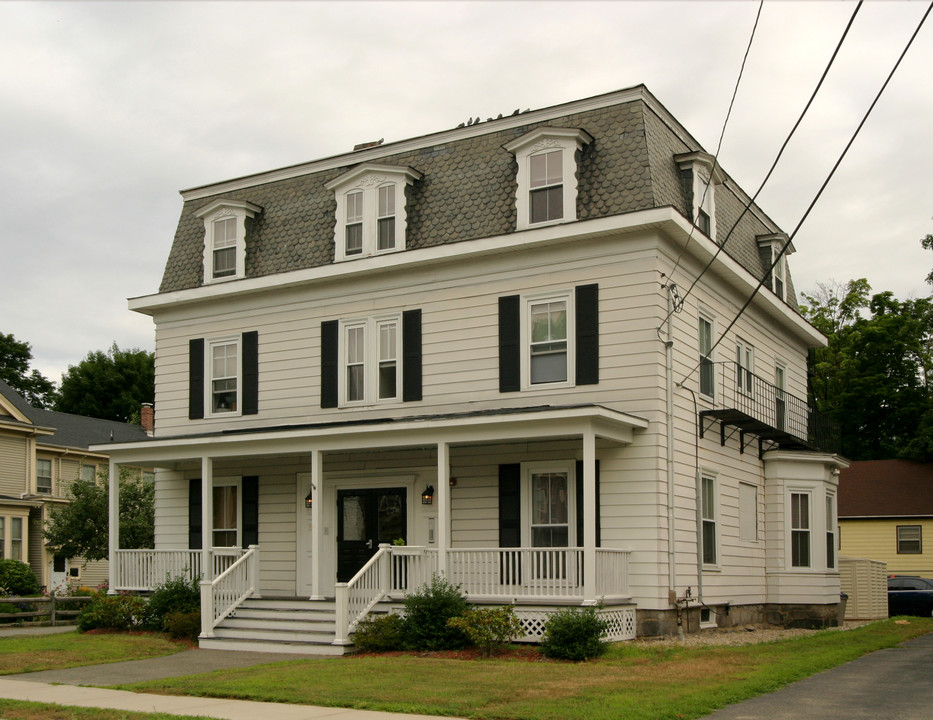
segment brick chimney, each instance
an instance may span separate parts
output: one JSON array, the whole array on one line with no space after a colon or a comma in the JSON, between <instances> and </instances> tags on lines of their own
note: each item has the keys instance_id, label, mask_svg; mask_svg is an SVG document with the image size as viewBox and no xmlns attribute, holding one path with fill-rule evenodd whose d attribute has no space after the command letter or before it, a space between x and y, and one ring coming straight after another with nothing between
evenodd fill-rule
<instances>
[{"instance_id":1,"label":"brick chimney","mask_svg":"<svg viewBox=\"0 0 933 720\"><path fill-rule=\"evenodd\" d=\"M141 424L149 436L154 436L154 407L152 403L143 403L141 406L140 416Z\"/></svg>"}]
</instances>

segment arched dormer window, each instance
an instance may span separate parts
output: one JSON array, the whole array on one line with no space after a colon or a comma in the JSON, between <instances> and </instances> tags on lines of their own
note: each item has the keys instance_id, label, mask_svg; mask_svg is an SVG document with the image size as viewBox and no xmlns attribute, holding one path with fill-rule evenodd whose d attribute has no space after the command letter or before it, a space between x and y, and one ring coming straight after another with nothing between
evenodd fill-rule
<instances>
[{"instance_id":1,"label":"arched dormer window","mask_svg":"<svg viewBox=\"0 0 933 720\"><path fill-rule=\"evenodd\" d=\"M209 204L197 212L196 216L203 220L205 229L203 261L204 265L204 284L245 278L246 230L246 219L255 217L263 208L248 202L225 199L219 199Z\"/></svg>"}]
</instances>

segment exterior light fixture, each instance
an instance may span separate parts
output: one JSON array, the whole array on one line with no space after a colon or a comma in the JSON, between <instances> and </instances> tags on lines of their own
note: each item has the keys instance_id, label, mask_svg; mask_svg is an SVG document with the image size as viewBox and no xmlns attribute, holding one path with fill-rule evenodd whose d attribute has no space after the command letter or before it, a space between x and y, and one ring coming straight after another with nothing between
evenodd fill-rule
<instances>
[{"instance_id":1,"label":"exterior light fixture","mask_svg":"<svg viewBox=\"0 0 933 720\"><path fill-rule=\"evenodd\" d=\"M431 485L427 485L421 495L421 501L423 505L433 505L434 487Z\"/></svg>"},{"instance_id":2,"label":"exterior light fixture","mask_svg":"<svg viewBox=\"0 0 933 720\"><path fill-rule=\"evenodd\" d=\"M309 487L309 491L304 500L304 504L306 509L311 509L313 504L312 489Z\"/></svg>"}]
</instances>

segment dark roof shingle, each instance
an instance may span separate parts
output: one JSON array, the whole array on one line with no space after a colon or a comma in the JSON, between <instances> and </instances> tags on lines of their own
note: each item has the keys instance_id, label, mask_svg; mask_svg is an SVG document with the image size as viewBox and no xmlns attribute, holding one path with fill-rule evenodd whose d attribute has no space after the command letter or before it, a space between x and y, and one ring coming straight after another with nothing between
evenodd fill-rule
<instances>
[{"instance_id":1,"label":"dark roof shingle","mask_svg":"<svg viewBox=\"0 0 933 720\"><path fill-rule=\"evenodd\" d=\"M933 463L922 463L902 460L855 461L839 475L838 517L904 517L933 516Z\"/></svg>"}]
</instances>

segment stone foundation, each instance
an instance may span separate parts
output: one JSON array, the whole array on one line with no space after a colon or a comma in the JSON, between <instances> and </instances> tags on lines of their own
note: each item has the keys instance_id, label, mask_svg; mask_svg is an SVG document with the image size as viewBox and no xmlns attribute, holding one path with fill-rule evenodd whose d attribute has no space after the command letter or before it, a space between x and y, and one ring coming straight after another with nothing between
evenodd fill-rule
<instances>
[{"instance_id":1,"label":"stone foundation","mask_svg":"<svg viewBox=\"0 0 933 720\"><path fill-rule=\"evenodd\" d=\"M838 626L838 603L824 605L810 604L778 604L733 606L729 605L710 606L709 622L701 622L701 608L695 606L683 610L680 614L680 620L684 633L695 633L707 628L728 628L752 625L761 625L792 629L820 629ZM676 609L664 610L649 610L637 609L636 614L636 633L638 637L650 637L678 635L678 613Z\"/></svg>"}]
</instances>

